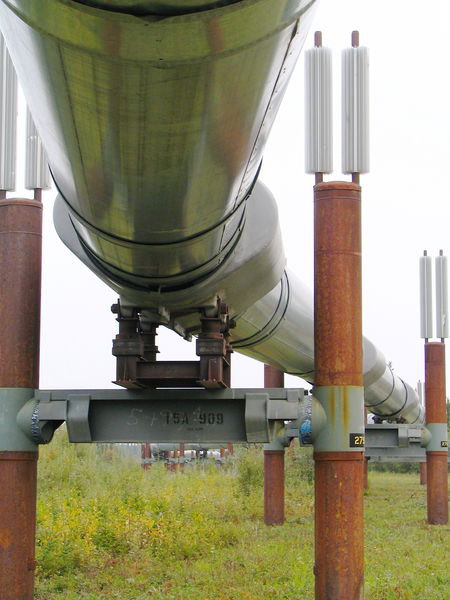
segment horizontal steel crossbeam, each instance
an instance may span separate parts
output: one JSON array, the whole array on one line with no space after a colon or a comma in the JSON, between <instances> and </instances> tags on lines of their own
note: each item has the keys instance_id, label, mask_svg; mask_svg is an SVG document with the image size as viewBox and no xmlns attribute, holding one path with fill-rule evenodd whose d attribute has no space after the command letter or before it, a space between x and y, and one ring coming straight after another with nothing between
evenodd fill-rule
<instances>
[{"instance_id":1,"label":"horizontal steel crossbeam","mask_svg":"<svg viewBox=\"0 0 450 600\"><path fill-rule=\"evenodd\" d=\"M256 442L267 443L272 441L273 423L298 420L300 403L306 401L304 389L225 389L217 390L174 389L170 390L71 390L37 391L34 397L23 410L19 418L22 427L36 443L47 443L51 432L62 422L66 422L70 442L191 442L214 443Z\"/></svg>"}]
</instances>

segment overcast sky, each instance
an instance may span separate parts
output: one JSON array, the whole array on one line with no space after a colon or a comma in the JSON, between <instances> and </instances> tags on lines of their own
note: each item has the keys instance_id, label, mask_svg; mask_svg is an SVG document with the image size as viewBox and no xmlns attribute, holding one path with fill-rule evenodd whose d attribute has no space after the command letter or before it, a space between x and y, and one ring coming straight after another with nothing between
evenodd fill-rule
<instances>
[{"instance_id":1,"label":"overcast sky","mask_svg":"<svg viewBox=\"0 0 450 600\"><path fill-rule=\"evenodd\" d=\"M371 122L371 173L361 177L363 189L363 296L364 332L392 362L397 374L414 386L423 376L423 342L419 337L418 259L425 249L434 257L442 247L447 254L450 222L449 194L447 189L450 160L450 51L447 44L450 7L448 0L429 0L426 4L417 0L321 0L305 48L313 46L313 30L322 30L324 44L334 49L335 97L337 116L335 123L335 173L326 179L343 179L339 172L340 154L340 50L350 44L350 32L359 29L361 45L368 45L370 52ZM51 214L54 192L45 193L45 216L41 372L41 388L67 388L110 387L115 367L111 354L111 340L116 332L116 323L109 309L117 297L68 252L54 233ZM312 176L304 174L304 76L302 56L297 66L266 149L261 179L267 184L277 199L288 266L313 289ZM262 386L263 366L255 361L234 355L233 384L238 387ZM158 337L162 359L195 358L195 348L169 332ZM287 377L288 386L301 385L299 378Z\"/></svg>"}]
</instances>

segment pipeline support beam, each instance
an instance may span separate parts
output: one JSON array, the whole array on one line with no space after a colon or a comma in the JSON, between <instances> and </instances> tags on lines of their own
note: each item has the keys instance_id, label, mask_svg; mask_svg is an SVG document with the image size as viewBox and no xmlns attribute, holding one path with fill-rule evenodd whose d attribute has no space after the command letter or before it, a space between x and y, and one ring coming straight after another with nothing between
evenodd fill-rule
<instances>
[{"instance_id":1,"label":"pipeline support beam","mask_svg":"<svg viewBox=\"0 0 450 600\"><path fill-rule=\"evenodd\" d=\"M25 435L39 443L49 443L54 431L62 422L66 422L69 441L85 443L94 442L123 443L161 442L176 443L224 443L235 442L278 443L277 448L282 447L286 437L278 438L284 421L296 421L300 416L302 404L310 402L303 389L249 389L226 388L211 390L178 389L160 390L36 390L34 395L18 414L17 421Z\"/></svg>"}]
</instances>

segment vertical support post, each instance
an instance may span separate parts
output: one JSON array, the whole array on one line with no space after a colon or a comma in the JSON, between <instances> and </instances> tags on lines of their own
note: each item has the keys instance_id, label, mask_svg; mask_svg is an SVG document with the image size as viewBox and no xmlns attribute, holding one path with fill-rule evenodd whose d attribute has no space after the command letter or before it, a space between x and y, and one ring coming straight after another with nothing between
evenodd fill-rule
<instances>
[{"instance_id":1,"label":"vertical support post","mask_svg":"<svg viewBox=\"0 0 450 600\"><path fill-rule=\"evenodd\" d=\"M184 472L185 464L185 445L184 443L180 443L179 454L180 452L180 471L183 472Z\"/></svg>"},{"instance_id":2,"label":"vertical support post","mask_svg":"<svg viewBox=\"0 0 450 600\"><path fill-rule=\"evenodd\" d=\"M368 464L369 460L370 459L366 458L364 460L364 490L369 490L369 471Z\"/></svg>"},{"instance_id":3,"label":"vertical support post","mask_svg":"<svg viewBox=\"0 0 450 600\"><path fill-rule=\"evenodd\" d=\"M0 597L4 600L32 600L34 583L37 461L37 446L28 440L16 425L17 411L34 395L34 391L39 385L39 356L41 277L42 202L25 199L2 199L0 203L0 324L1 331L0 356Z\"/></svg>"},{"instance_id":4,"label":"vertical support post","mask_svg":"<svg viewBox=\"0 0 450 600\"><path fill-rule=\"evenodd\" d=\"M420 465L420 485L426 485L427 483L427 463L425 462L421 462Z\"/></svg>"},{"instance_id":5,"label":"vertical support post","mask_svg":"<svg viewBox=\"0 0 450 600\"><path fill-rule=\"evenodd\" d=\"M142 444L141 445L141 466L145 471L145 464L146 452L145 443L144 443Z\"/></svg>"},{"instance_id":6,"label":"vertical support post","mask_svg":"<svg viewBox=\"0 0 450 600\"><path fill-rule=\"evenodd\" d=\"M171 451L167 450L165 451L164 452L164 464L165 468L167 471L171 471Z\"/></svg>"},{"instance_id":7,"label":"vertical support post","mask_svg":"<svg viewBox=\"0 0 450 600\"><path fill-rule=\"evenodd\" d=\"M284 450L264 450L264 523L267 525L279 525L283 524L285 519L284 508Z\"/></svg>"},{"instance_id":8,"label":"vertical support post","mask_svg":"<svg viewBox=\"0 0 450 600\"><path fill-rule=\"evenodd\" d=\"M283 524L285 519L284 506L285 501L284 496L285 479L284 464L285 449L272 448L270 444L266 444L264 451L264 521L266 525L276 525ZM284 374L281 370L266 364L264 366L264 387L269 388L284 388Z\"/></svg>"},{"instance_id":9,"label":"vertical support post","mask_svg":"<svg viewBox=\"0 0 450 600\"><path fill-rule=\"evenodd\" d=\"M149 470L151 467L151 444L149 443L142 443L141 446L141 457L142 461L141 465L144 470Z\"/></svg>"},{"instance_id":10,"label":"vertical support post","mask_svg":"<svg viewBox=\"0 0 450 600\"><path fill-rule=\"evenodd\" d=\"M427 459L426 465L427 473L427 512L429 524L448 524L448 448L446 402L445 379L445 342L425 342L425 404L427 429L432 433L432 441L428 444L426 453Z\"/></svg>"},{"instance_id":11,"label":"vertical support post","mask_svg":"<svg viewBox=\"0 0 450 600\"><path fill-rule=\"evenodd\" d=\"M364 462L364 490L369 490L369 458L365 455ZM368 410L364 408L364 420L366 426L368 422ZM353 177L352 180L353 182Z\"/></svg>"},{"instance_id":12,"label":"vertical support post","mask_svg":"<svg viewBox=\"0 0 450 600\"><path fill-rule=\"evenodd\" d=\"M315 600L361 600L364 593L363 538L364 432L364 414L362 360L361 276L361 187L354 182L317 183L314 188L315 254L315 306L314 311L315 333L315 385L314 394L324 408L327 420L314 441L315 481Z\"/></svg>"}]
</instances>

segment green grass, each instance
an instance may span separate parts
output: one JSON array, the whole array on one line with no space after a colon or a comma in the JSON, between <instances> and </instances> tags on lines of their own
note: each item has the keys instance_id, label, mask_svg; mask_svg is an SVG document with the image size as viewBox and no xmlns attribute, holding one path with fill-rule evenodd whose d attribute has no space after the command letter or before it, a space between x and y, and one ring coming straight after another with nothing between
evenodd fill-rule
<instances>
[{"instance_id":1,"label":"green grass","mask_svg":"<svg viewBox=\"0 0 450 600\"><path fill-rule=\"evenodd\" d=\"M286 460L286 524L278 527L263 526L262 472L262 449L239 450L235 459L220 471L212 464L186 470L185 474L167 473L162 465L155 465L149 472L109 451L103 452L92 446L68 446L61 431L51 445L42 449L39 479L36 600L156 599L197 600L308 600L314 598L313 555L313 492L311 480L311 459L305 451L297 451L296 461ZM445 600L450 599L449 527L426 525L425 487L420 486L417 474L371 473L369 492L365 494L366 599Z\"/></svg>"}]
</instances>

